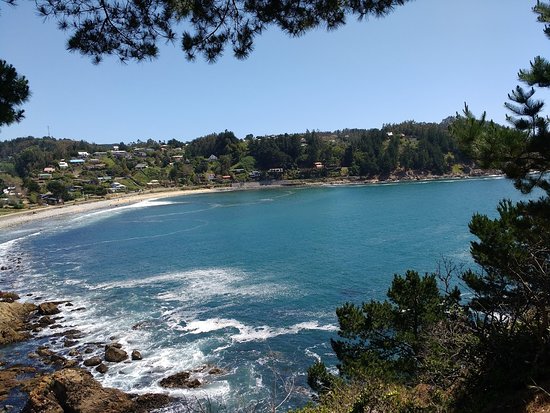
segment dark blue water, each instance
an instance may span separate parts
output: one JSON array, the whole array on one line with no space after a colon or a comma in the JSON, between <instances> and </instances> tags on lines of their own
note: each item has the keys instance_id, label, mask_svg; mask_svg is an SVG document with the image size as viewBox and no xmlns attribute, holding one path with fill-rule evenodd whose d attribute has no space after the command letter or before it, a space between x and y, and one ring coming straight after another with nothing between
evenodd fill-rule
<instances>
[{"instance_id":1,"label":"dark blue water","mask_svg":"<svg viewBox=\"0 0 550 413\"><path fill-rule=\"evenodd\" d=\"M410 268L423 272L434 271L442 258L472 266L468 251L471 238L466 225L475 211L495 216L495 206L501 198L521 199L510 183L502 178L368 186L277 189L178 197L38 224L0 235L0 253L4 260L22 253L23 263L16 276L5 276L0 288L38 295L44 299L68 299L86 311L65 311L66 324L81 329L86 335L82 342L106 342L113 336L128 349L140 349L144 361L113 365L107 374L99 378L104 384L133 392L164 391L157 383L167 375L208 364L222 367L227 373L219 377L203 376L207 384L199 390L175 390L174 395L202 398L207 396L231 406L260 402L266 407L283 399L284 385L293 385L293 395L283 407L302 405L308 398L305 371L317 358L334 365L329 341L336 331L335 307L345 302L383 299L393 276ZM172 406L169 411L178 411L178 406Z\"/></svg>"}]
</instances>

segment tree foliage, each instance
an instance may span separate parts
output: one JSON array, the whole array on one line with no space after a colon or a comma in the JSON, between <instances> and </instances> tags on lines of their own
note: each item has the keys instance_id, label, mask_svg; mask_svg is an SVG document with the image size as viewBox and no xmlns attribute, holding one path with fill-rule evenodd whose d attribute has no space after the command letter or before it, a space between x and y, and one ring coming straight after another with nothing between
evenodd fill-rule
<instances>
[{"instance_id":1,"label":"tree foliage","mask_svg":"<svg viewBox=\"0 0 550 413\"><path fill-rule=\"evenodd\" d=\"M450 290L448 294L439 291L435 274L420 276L416 271L407 271L404 276L395 275L391 286L387 293L388 299L382 302L372 301L358 305L348 302L336 309L339 325L339 339L331 341L332 347L339 361L338 367L341 377L351 380L366 380L372 378L408 383L416 380L423 365L426 353L426 333L445 318L446 311L450 310L460 299L460 292L455 288ZM323 365L317 363L309 370L309 381L317 390L326 389L337 380L329 375Z\"/></svg>"},{"instance_id":2,"label":"tree foliage","mask_svg":"<svg viewBox=\"0 0 550 413\"><path fill-rule=\"evenodd\" d=\"M20 122L24 117L24 110L18 108L29 99L30 93L27 78L18 74L15 68L4 60L0 60L0 127L4 125L9 125L13 123Z\"/></svg>"},{"instance_id":3,"label":"tree foliage","mask_svg":"<svg viewBox=\"0 0 550 413\"><path fill-rule=\"evenodd\" d=\"M255 37L271 26L275 26L291 36L298 36L309 30L323 26L330 30L342 26L349 17L363 18L386 15L396 7L410 0L363 0L341 1L311 0L304 1L282 0L199 0L195 1L179 0L131 0L122 2L111 0L41 0L37 3L39 12L44 16L56 18L60 28L71 33L68 42L69 49L91 57L98 63L104 55L116 55L123 61L155 58L159 53L158 41L179 42L187 58L192 61L199 53L211 62L216 60L228 45L236 58L245 58L252 51ZM183 28L181 34L175 33Z\"/></svg>"}]
</instances>

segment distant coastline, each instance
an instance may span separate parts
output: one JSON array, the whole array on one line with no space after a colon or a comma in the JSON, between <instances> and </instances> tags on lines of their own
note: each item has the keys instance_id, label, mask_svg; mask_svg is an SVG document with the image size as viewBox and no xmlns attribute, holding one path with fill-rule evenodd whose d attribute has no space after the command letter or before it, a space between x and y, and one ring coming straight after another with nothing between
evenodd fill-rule
<instances>
[{"instance_id":1,"label":"distant coastline","mask_svg":"<svg viewBox=\"0 0 550 413\"><path fill-rule=\"evenodd\" d=\"M446 180L461 180L485 178L497 178L505 176L498 171L477 171L477 174L463 175L445 174L447 175L393 176L383 179L341 178L303 180L278 180L237 184L229 186L216 186L208 188L201 187L191 188L174 188L161 190L144 191L110 195L106 198L71 201L61 205L45 206L10 213L0 216L0 229L11 229L30 222L68 215L74 215L98 210L115 208L150 200L161 199L182 196L246 190L256 190L281 187L305 187L351 185L376 185L393 183L428 182Z\"/></svg>"}]
</instances>

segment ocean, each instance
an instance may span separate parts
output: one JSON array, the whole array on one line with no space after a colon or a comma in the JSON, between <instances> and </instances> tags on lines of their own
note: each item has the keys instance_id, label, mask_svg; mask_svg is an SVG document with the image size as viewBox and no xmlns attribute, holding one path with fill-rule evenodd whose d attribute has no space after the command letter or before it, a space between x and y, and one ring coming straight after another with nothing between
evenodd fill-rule
<instances>
[{"instance_id":1,"label":"ocean","mask_svg":"<svg viewBox=\"0 0 550 413\"><path fill-rule=\"evenodd\" d=\"M176 197L30 224L0 234L0 265L11 265L13 270L0 272L0 289L14 291L30 301L69 300L74 306L63 308L63 327L80 329L84 335L75 348L96 345L93 355L103 353L103 342L118 341L127 350L138 349L144 360L110 365L107 374L93 373L104 385L135 393L166 392L189 401L202 400L230 411L257 405L259 411L269 411L290 395L277 411L304 405L312 397L306 381L308 366L320 359L332 367L336 363L329 340L337 335L336 307L347 301L357 303L373 299L384 299L394 274L414 269L422 273L434 271L442 260L450 260L459 265L473 266L469 253L468 221L475 212L496 216L496 203L503 198L518 200L524 198L507 179L485 179L299 188L280 188ZM160 379L185 370L200 370L202 365L221 367L223 374L194 373L205 384L198 389L168 390L159 386ZM0 357L10 362L20 361L34 344L24 343L1 350ZM56 330L47 329L38 334L37 342L48 345L66 355L69 351L54 334ZM161 410L165 412L186 412L183 401ZM20 257L19 268L12 265Z\"/></svg>"}]
</instances>

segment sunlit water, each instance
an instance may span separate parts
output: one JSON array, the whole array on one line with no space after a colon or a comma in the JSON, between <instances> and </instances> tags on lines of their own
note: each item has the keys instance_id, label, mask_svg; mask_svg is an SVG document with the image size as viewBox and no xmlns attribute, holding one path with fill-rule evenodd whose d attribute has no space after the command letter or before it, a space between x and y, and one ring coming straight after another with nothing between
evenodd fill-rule
<instances>
[{"instance_id":1,"label":"sunlit water","mask_svg":"<svg viewBox=\"0 0 550 413\"><path fill-rule=\"evenodd\" d=\"M306 368L319 358L332 366L335 362L329 342L337 330L334 308L347 301L357 302L383 298L394 274L412 268L422 272L433 271L442 257L470 266L468 222L475 211L495 216L495 204L502 198L521 199L510 183L503 178L364 186L276 189L191 196L144 202L131 206L33 224L0 234L0 265L21 256L21 267L0 273L2 290L13 290L36 300L70 300L75 306L64 308L65 325L80 329L86 335L79 343L119 341L127 350L140 349L144 360L111 365L107 375L94 374L105 385L136 393L168 392L157 384L165 376L207 364L224 368L226 375L200 377L207 383L198 390L170 390L171 395L202 399L206 397L231 407L260 403L264 410L284 397L283 381L294 384L291 397L282 408L301 406L311 397L306 381ZM41 340L52 343L52 329L41 333ZM69 352L59 341L52 344L63 353ZM165 411L182 411L176 403ZM70 311L83 306L85 311Z\"/></svg>"}]
</instances>

